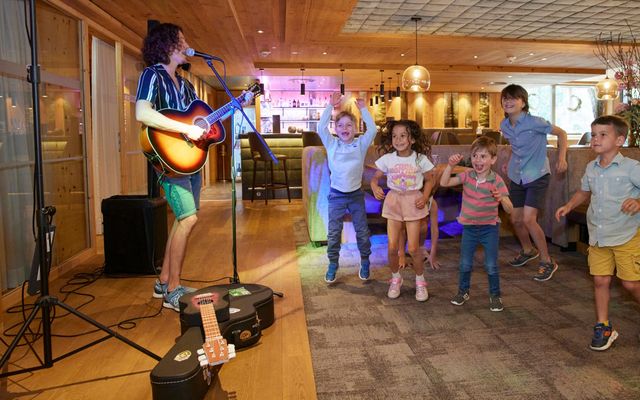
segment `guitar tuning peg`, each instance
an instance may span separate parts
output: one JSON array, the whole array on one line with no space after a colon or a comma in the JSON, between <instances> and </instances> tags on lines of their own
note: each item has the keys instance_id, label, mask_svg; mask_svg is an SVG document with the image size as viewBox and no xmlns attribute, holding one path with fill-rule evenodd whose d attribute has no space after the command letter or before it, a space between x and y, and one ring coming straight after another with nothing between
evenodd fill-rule
<instances>
[{"instance_id":1,"label":"guitar tuning peg","mask_svg":"<svg viewBox=\"0 0 640 400\"><path fill-rule=\"evenodd\" d=\"M197 350L197 354L199 355L203 355L204 354L204 350L201 348Z\"/></svg>"},{"instance_id":2,"label":"guitar tuning peg","mask_svg":"<svg viewBox=\"0 0 640 400\"><path fill-rule=\"evenodd\" d=\"M235 345L231 344L229 344L228 347L228 352L229 358L235 358L236 355L235 350Z\"/></svg>"},{"instance_id":3,"label":"guitar tuning peg","mask_svg":"<svg viewBox=\"0 0 640 400\"><path fill-rule=\"evenodd\" d=\"M205 367L209 365L207 360L200 360L199 364L201 367Z\"/></svg>"}]
</instances>

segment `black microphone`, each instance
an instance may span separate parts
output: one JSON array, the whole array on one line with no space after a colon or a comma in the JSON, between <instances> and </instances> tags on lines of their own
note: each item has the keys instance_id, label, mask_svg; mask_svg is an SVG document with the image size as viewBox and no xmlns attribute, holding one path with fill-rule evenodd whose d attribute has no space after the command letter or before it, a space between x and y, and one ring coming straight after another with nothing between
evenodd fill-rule
<instances>
[{"instance_id":1,"label":"black microphone","mask_svg":"<svg viewBox=\"0 0 640 400\"><path fill-rule=\"evenodd\" d=\"M192 48L188 48L185 50L185 54L190 57L195 56L201 57L207 59L211 59L215 60L222 61L222 59L218 57L204 53L197 51Z\"/></svg>"}]
</instances>

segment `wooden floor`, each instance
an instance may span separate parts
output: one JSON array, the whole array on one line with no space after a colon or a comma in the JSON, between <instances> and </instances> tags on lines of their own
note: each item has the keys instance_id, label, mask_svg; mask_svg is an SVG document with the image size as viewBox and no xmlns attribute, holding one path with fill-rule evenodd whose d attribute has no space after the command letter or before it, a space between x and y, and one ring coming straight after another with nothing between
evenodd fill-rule
<instances>
[{"instance_id":1,"label":"wooden floor","mask_svg":"<svg viewBox=\"0 0 640 400\"><path fill-rule=\"evenodd\" d=\"M315 399L316 395L296 255L293 221L302 214L302 202L294 200L291 204L279 199L265 206L263 202L239 202L237 216L237 248L240 281L265 285L285 294L284 298L275 298L276 323L262 332L263 336L257 345L239 352L237 357L223 367L217 384L208 393L208 399ZM149 374L157 361L111 337L106 341L56 363L52 368L0 379L0 399L151 399ZM208 281L232 275L232 245L231 202L215 191L204 191L199 221L189 243L183 278ZM132 317L156 314L161 308L161 301L151 297L154 277L129 276L119 279L103 277L78 291L96 296L92 301L85 296L71 295L66 302L107 326ZM180 331L178 313L163 308L159 315L137 322L137 326L130 330L118 329L119 333L161 356L172 346ZM93 330L91 326L57 307L53 333L71 335ZM53 338L54 357L105 335L99 332L75 338ZM22 346L12 354L8 371L37 365L28 347ZM90 272L103 263L103 256L97 256L79 269L83 272ZM67 275L53 282L51 293L61 298L60 287L71 277ZM21 316L2 314L4 329L21 320ZM184 281L189 286L204 287L211 283ZM42 344L40 340L35 347L41 355Z\"/></svg>"}]
</instances>

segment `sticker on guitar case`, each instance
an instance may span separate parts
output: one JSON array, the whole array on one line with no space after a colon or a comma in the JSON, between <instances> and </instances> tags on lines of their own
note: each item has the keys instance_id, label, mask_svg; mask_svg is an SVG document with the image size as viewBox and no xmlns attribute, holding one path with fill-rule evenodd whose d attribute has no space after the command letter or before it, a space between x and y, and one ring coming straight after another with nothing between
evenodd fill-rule
<instances>
[{"instance_id":1,"label":"sticker on guitar case","mask_svg":"<svg viewBox=\"0 0 640 400\"><path fill-rule=\"evenodd\" d=\"M177 354L174 358L174 360L178 362L182 362L188 360L191 356L191 351L187 350L186 350Z\"/></svg>"},{"instance_id":2,"label":"sticker on guitar case","mask_svg":"<svg viewBox=\"0 0 640 400\"><path fill-rule=\"evenodd\" d=\"M229 295L233 297L238 297L242 296L249 295L252 293L244 287L240 287L238 288L233 288L228 290Z\"/></svg>"}]
</instances>

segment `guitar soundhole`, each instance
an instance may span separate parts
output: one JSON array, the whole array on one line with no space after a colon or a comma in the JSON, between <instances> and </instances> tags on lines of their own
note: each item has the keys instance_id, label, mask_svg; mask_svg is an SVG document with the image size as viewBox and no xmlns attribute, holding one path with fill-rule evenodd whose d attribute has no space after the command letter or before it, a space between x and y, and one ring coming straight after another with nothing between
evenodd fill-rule
<instances>
[{"instance_id":1,"label":"guitar soundhole","mask_svg":"<svg viewBox=\"0 0 640 400\"><path fill-rule=\"evenodd\" d=\"M205 135L208 131L209 133L210 126L204 118L196 118L193 124L205 130Z\"/></svg>"}]
</instances>

